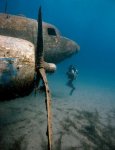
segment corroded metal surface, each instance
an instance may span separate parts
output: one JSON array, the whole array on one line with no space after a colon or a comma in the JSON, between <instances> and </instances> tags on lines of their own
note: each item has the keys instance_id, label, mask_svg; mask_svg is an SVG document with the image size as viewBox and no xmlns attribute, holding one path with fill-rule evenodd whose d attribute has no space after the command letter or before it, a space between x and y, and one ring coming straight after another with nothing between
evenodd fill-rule
<instances>
[{"instance_id":1,"label":"corroded metal surface","mask_svg":"<svg viewBox=\"0 0 115 150\"><path fill-rule=\"evenodd\" d=\"M42 79L44 83L45 89L45 93L46 97L45 95L45 100L47 112L47 129L48 143L48 150L52 150L53 145L53 141L52 134L53 136L52 125L52 118L51 103L51 96L49 88L47 79L46 74L44 70L44 68L40 68L39 71L39 72L41 75Z\"/></svg>"},{"instance_id":2,"label":"corroded metal surface","mask_svg":"<svg viewBox=\"0 0 115 150\"><path fill-rule=\"evenodd\" d=\"M51 105L51 97L50 90L49 88L47 79L45 70L44 65L44 56L43 41L43 33L42 29L43 31L42 24L42 16L41 7L39 8L38 19L39 24L38 26L37 41L37 43L35 55L35 68L38 81L40 79L42 79L44 85L45 91L45 99L47 114L47 134L48 144L47 148L48 150L52 150L52 145L53 147L52 142L53 144L52 139L53 141L52 136L53 133L52 128L52 120ZM37 83L37 80L36 81Z\"/></svg>"},{"instance_id":3,"label":"corroded metal surface","mask_svg":"<svg viewBox=\"0 0 115 150\"><path fill-rule=\"evenodd\" d=\"M60 35L60 33L58 29L54 26L50 24L43 22L43 32L44 50L44 57L46 62L56 63L61 61L74 54L79 51L80 48L78 44L75 42L71 40ZM37 32L38 28L37 25L37 21L33 19L30 19L25 17L10 15L7 16L6 14L0 14L0 35L10 36L27 40L31 42L36 46L37 36ZM48 32L48 28L51 28L55 30L56 35L49 35Z\"/></svg>"},{"instance_id":4,"label":"corroded metal surface","mask_svg":"<svg viewBox=\"0 0 115 150\"><path fill-rule=\"evenodd\" d=\"M5 93L9 93L11 96L11 98L13 94L15 96L22 95L31 90L32 85L33 87L34 73L34 67L35 63L34 54L34 45L28 41L16 38L8 37L4 36L0 36L0 95L1 97L6 95L7 96Z\"/></svg>"},{"instance_id":5,"label":"corroded metal surface","mask_svg":"<svg viewBox=\"0 0 115 150\"><path fill-rule=\"evenodd\" d=\"M5 96L6 98L9 94L11 97L22 96L29 93L32 89L34 85L35 59L35 55L34 55L37 42L37 32L38 28L36 20L18 16L2 14L0 14L0 97ZM64 37L60 35L60 33L56 27L50 24L43 22L43 33L44 55L44 61L45 59L44 65L45 69L50 72L54 72L56 69L56 65L51 63L57 63L62 61L63 60L79 51L79 45L73 41ZM48 28L49 29L53 30L54 34L48 32ZM4 94L7 93L7 95Z\"/></svg>"}]
</instances>

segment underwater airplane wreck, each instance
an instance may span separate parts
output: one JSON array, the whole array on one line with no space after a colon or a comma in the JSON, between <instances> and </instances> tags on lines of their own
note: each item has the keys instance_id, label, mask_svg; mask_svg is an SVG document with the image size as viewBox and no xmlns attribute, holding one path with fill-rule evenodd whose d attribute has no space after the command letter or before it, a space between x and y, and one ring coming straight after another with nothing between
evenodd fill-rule
<instances>
[{"instance_id":1,"label":"underwater airplane wreck","mask_svg":"<svg viewBox=\"0 0 115 150\"><path fill-rule=\"evenodd\" d=\"M20 16L18 16L7 14L0 14L0 100L5 99L10 99L24 96L30 93L32 90L34 86L35 66L35 52L37 41L38 24L37 20L32 19ZM48 72L55 72L56 68L56 63L58 63L78 52L80 48L78 44L75 42L71 40L60 35L60 33L58 29L54 26L50 24L43 22L43 37L44 59L44 67L47 73Z\"/></svg>"}]
</instances>

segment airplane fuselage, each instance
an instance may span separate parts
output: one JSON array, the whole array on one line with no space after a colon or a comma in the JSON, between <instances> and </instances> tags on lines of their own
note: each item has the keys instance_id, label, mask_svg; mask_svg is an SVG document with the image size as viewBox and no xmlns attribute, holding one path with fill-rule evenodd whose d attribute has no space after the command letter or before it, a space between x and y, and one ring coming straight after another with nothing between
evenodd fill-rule
<instances>
[{"instance_id":1,"label":"airplane fuselage","mask_svg":"<svg viewBox=\"0 0 115 150\"><path fill-rule=\"evenodd\" d=\"M4 97L7 98L11 97L23 96L29 93L32 89L34 85L35 61L35 52L37 37L37 29L38 25L36 20L31 19L23 17L3 14L0 14L0 97ZM60 62L70 56L79 51L79 45L73 41L64 37L61 36L58 30L55 26L52 25L47 23L43 23L43 30L44 52L44 58L45 62L52 63L56 63ZM52 70L51 66L46 63L46 70ZM7 93L6 95L4 94Z\"/></svg>"}]
</instances>

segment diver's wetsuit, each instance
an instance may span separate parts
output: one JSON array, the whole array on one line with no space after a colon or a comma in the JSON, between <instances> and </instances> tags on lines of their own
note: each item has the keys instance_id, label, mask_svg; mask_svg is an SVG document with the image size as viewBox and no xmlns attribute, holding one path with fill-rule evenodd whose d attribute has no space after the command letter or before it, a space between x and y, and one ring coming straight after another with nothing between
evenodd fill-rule
<instances>
[{"instance_id":1,"label":"diver's wetsuit","mask_svg":"<svg viewBox=\"0 0 115 150\"><path fill-rule=\"evenodd\" d=\"M74 85L73 84L73 79L70 79L67 84L70 88L72 88L70 92L70 95L72 95L72 94L75 89Z\"/></svg>"},{"instance_id":2,"label":"diver's wetsuit","mask_svg":"<svg viewBox=\"0 0 115 150\"><path fill-rule=\"evenodd\" d=\"M70 66L68 71L67 74L69 80L68 80L67 84L71 89L70 94L71 96L74 90L75 90L75 88L73 84L73 80L77 79L76 78L76 76L78 72L75 67L71 66Z\"/></svg>"}]
</instances>

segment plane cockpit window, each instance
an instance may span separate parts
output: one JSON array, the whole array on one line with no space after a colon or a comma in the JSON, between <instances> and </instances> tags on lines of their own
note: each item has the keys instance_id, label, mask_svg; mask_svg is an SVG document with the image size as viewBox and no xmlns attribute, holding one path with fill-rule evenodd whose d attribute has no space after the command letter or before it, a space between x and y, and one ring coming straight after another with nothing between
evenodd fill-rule
<instances>
[{"instance_id":1,"label":"plane cockpit window","mask_svg":"<svg viewBox=\"0 0 115 150\"><path fill-rule=\"evenodd\" d=\"M48 28L48 35L55 36L56 36L56 32L54 28Z\"/></svg>"}]
</instances>

